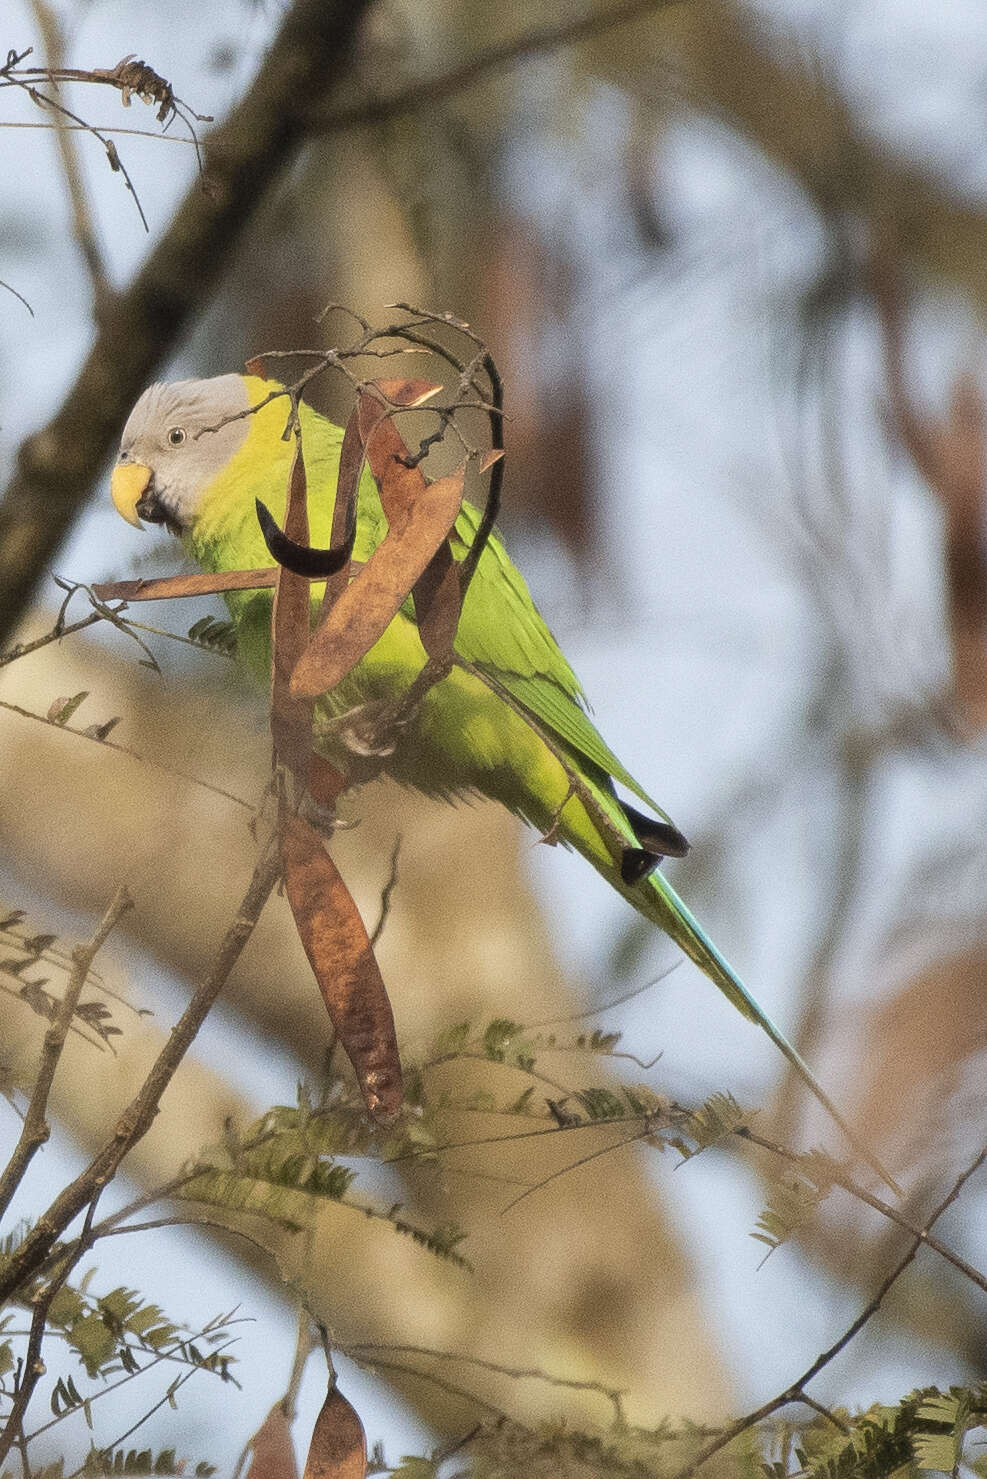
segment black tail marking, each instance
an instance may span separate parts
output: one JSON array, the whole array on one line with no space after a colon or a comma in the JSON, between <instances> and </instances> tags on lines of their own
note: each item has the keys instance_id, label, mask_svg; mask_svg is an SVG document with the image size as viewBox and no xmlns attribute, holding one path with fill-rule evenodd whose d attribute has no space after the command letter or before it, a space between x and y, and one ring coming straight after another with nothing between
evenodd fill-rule
<instances>
[{"instance_id":1,"label":"black tail marking","mask_svg":"<svg viewBox=\"0 0 987 1479\"><path fill-rule=\"evenodd\" d=\"M647 877L658 865L664 856L682 857L689 851L689 844L681 832L669 822L652 818L638 811L627 803L621 800L620 805L641 847L624 849L621 859L621 877L625 884L632 886Z\"/></svg>"}]
</instances>

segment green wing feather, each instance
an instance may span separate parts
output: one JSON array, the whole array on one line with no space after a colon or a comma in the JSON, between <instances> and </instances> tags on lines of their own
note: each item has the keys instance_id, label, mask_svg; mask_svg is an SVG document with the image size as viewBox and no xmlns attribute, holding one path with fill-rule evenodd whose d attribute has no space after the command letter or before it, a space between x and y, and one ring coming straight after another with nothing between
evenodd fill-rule
<instances>
[{"instance_id":1,"label":"green wing feather","mask_svg":"<svg viewBox=\"0 0 987 1479\"><path fill-rule=\"evenodd\" d=\"M536 717L578 761L597 773L596 780L608 776L627 788L665 820L671 820L611 751L587 714L582 687L532 600L526 582L508 555L495 530L480 561L463 610L455 648L465 658L496 678L515 700ZM475 536L481 519L478 510L466 502L456 527L463 551Z\"/></svg>"}]
</instances>

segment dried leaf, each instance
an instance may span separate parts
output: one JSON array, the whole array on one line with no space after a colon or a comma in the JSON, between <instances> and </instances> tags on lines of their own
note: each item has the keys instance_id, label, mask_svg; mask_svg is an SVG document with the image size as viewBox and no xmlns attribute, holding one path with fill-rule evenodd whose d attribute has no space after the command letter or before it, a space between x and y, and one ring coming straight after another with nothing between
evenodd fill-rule
<instances>
[{"instance_id":1,"label":"dried leaf","mask_svg":"<svg viewBox=\"0 0 987 1479\"><path fill-rule=\"evenodd\" d=\"M249 357L245 362L245 367L247 374L266 380L268 378L266 366L263 357L259 356Z\"/></svg>"},{"instance_id":2,"label":"dried leaf","mask_svg":"<svg viewBox=\"0 0 987 1479\"><path fill-rule=\"evenodd\" d=\"M141 601L169 598L183 598L234 590L271 588L276 585L278 570L274 566L261 569L215 573L185 574L148 580L142 579L97 584L92 587L96 599L104 602L112 600Z\"/></svg>"},{"instance_id":3,"label":"dried leaf","mask_svg":"<svg viewBox=\"0 0 987 1479\"><path fill-rule=\"evenodd\" d=\"M297 776L307 779L312 749L312 705L308 698L290 689L292 673L308 644L310 635L310 593L308 580L284 568L279 568L272 613L271 729L276 751L281 762ZM283 532L296 543L308 544L307 484L301 446L297 444L291 470Z\"/></svg>"},{"instance_id":4,"label":"dried leaf","mask_svg":"<svg viewBox=\"0 0 987 1479\"><path fill-rule=\"evenodd\" d=\"M93 723L82 732L87 736L99 741L104 741L121 720L121 716L116 716L102 723Z\"/></svg>"},{"instance_id":5,"label":"dried leaf","mask_svg":"<svg viewBox=\"0 0 987 1479\"><path fill-rule=\"evenodd\" d=\"M310 699L336 686L378 640L442 544L454 522L461 506L465 468L456 474L427 485L422 496L411 505L404 520L392 523L388 533L357 577L348 586L334 607L327 613L297 665L291 679L291 695Z\"/></svg>"},{"instance_id":6,"label":"dried leaf","mask_svg":"<svg viewBox=\"0 0 987 1479\"><path fill-rule=\"evenodd\" d=\"M389 414L390 408L397 407L409 409L420 407L435 397L443 388L441 384L420 378L378 378L369 383L380 395L386 403L385 414Z\"/></svg>"},{"instance_id":7,"label":"dried leaf","mask_svg":"<svg viewBox=\"0 0 987 1479\"><path fill-rule=\"evenodd\" d=\"M341 448L330 540L331 545L335 546L349 526L351 510L357 501L359 480L364 458L364 451L358 424L358 407L354 407L347 422ZM350 572L348 567L333 574L326 582L322 611L327 614L346 588Z\"/></svg>"},{"instance_id":8,"label":"dried leaf","mask_svg":"<svg viewBox=\"0 0 987 1479\"><path fill-rule=\"evenodd\" d=\"M246 1479L297 1479L297 1468L289 1425L280 1402L274 1405L263 1423L251 1440L252 1458Z\"/></svg>"},{"instance_id":9,"label":"dried leaf","mask_svg":"<svg viewBox=\"0 0 987 1479\"><path fill-rule=\"evenodd\" d=\"M446 538L414 587L413 592L416 620L422 645L429 657L439 657L451 651L458 626L461 612L461 592L458 569Z\"/></svg>"},{"instance_id":10,"label":"dried leaf","mask_svg":"<svg viewBox=\"0 0 987 1479\"><path fill-rule=\"evenodd\" d=\"M89 695L89 691L82 691L71 696L56 698L48 708L46 716L49 721L61 725L65 725Z\"/></svg>"},{"instance_id":11,"label":"dried leaf","mask_svg":"<svg viewBox=\"0 0 987 1479\"><path fill-rule=\"evenodd\" d=\"M481 462L479 468L479 473L482 475L488 471L505 456L505 450L502 448L492 448L486 453Z\"/></svg>"},{"instance_id":12,"label":"dried leaf","mask_svg":"<svg viewBox=\"0 0 987 1479\"><path fill-rule=\"evenodd\" d=\"M390 525L405 517L428 485L419 465L406 466L411 454L387 410L373 390L364 389L359 395L357 409L359 431L371 469L380 491L381 503ZM381 382L374 382L383 389L391 385L425 386L426 382Z\"/></svg>"},{"instance_id":13,"label":"dried leaf","mask_svg":"<svg viewBox=\"0 0 987 1479\"><path fill-rule=\"evenodd\" d=\"M366 930L348 890L314 828L296 814L282 816L281 851L286 891L299 934L324 998L333 1026L352 1064L369 1112L385 1122L399 1113L403 1095L401 1069L391 1008Z\"/></svg>"},{"instance_id":14,"label":"dried leaf","mask_svg":"<svg viewBox=\"0 0 987 1479\"><path fill-rule=\"evenodd\" d=\"M313 752L310 759L308 788L312 798L323 807L333 807L340 794L345 790L348 784L347 778L333 765L320 754Z\"/></svg>"},{"instance_id":15,"label":"dried leaf","mask_svg":"<svg viewBox=\"0 0 987 1479\"><path fill-rule=\"evenodd\" d=\"M340 1392L337 1385L332 1384L315 1424L304 1472L304 1479L364 1479L366 1472L366 1441L362 1424L356 1411Z\"/></svg>"},{"instance_id":16,"label":"dried leaf","mask_svg":"<svg viewBox=\"0 0 987 1479\"><path fill-rule=\"evenodd\" d=\"M358 401L358 421L372 471L379 488L382 506L391 528L407 518L411 508L425 495L428 484L419 466L408 466L409 450L391 418L381 414L383 409L372 393L363 392ZM430 657L443 655L451 650L460 618L461 600L458 576L450 545L446 539L413 589L416 619L424 648ZM383 391L395 391L389 398L397 400L399 387L409 396L417 394L419 398L402 403L421 404L430 388L427 382L410 380L402 382L377 381L373 383Z\"/></svg>"}]
</instances>

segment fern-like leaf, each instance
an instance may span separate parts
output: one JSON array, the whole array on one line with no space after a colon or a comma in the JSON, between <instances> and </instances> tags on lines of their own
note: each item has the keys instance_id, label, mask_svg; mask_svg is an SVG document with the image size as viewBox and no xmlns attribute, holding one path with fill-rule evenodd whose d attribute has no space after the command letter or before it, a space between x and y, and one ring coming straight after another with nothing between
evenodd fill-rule
<instances>
[{"instance_id":1,"label":"fern-like leaf","mask_svg":"<svg viewBox=\"0 0 987 1479\"><path fill-rule=\"evenodd\" d=\"M233 623L211 616L205 616L196 622L188 629L187 637L192 644L205 650L215 652L227 657L235 655L237 644L236 628Z\"/></svg>"}]
</instances>

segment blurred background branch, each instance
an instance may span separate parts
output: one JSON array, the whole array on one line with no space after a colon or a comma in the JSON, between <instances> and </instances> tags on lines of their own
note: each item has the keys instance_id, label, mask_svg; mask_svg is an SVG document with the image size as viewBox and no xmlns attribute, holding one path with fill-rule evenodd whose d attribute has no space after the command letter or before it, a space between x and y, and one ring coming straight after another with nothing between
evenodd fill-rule
<instances>
[{"instance_id":1,"label":"blurred background branch","mask_svg":"<svg viewBox=\"0 0 987 1479\"><path fill-rule=\"evenodd\" d=\"M8 638L47 563L62 544L137 395L207 303L229 255L271 183L290 162L305 137L309 110L330 84L344 75L352 41L366 4L295 0L252 86L228 119L206 140L202 177L195 179L172 224L128 288L104 304L96 338L72 388L53 419L22 446L16 471L0 502L0 564L5 572L0 602L0 643Z\"/></svg>"}]
</instances>

